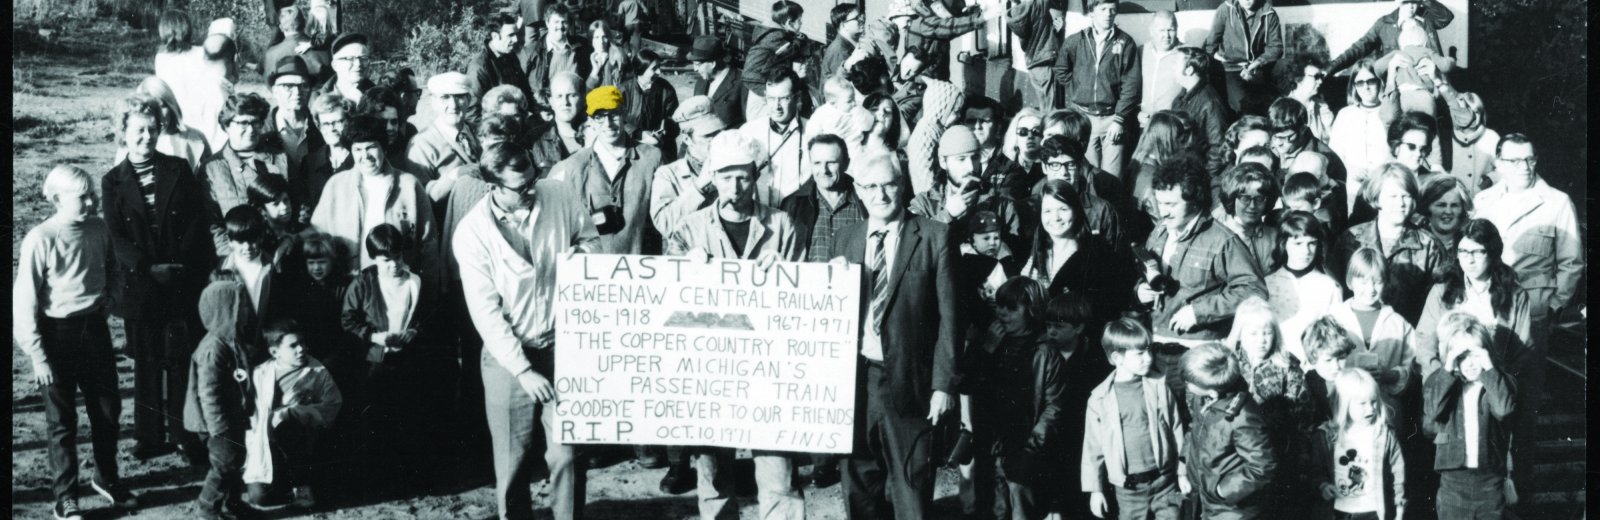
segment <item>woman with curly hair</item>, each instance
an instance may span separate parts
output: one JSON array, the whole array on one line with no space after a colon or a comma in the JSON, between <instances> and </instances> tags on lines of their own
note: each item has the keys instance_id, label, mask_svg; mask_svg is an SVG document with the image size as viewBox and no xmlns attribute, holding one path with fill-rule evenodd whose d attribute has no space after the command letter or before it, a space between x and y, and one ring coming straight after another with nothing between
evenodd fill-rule
<instances>
[{"instance_id":1,"label":"woman with curly hair","mask_svg":"<svg viewBox=\"0 0 1600 520\"><path fill-rule=\"evenodd\" d=\"M1299 54L1279 64L1275 72L1275 80L1279 90L1284 96L1298 101L1306 107L1308 114L1307 124L1313 136L1324 142L1328 141L1335 116L1319 92L1327 73L1326 61L1312 54Z\"/></svg>"}]
</instances>

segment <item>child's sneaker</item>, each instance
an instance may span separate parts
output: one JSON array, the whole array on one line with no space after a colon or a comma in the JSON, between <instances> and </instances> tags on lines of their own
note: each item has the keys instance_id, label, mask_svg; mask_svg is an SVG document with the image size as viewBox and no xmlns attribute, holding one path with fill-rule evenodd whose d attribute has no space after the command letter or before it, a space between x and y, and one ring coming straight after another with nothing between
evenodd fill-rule
<instances>
[{"instance_id":1,"label":"child's sneaker","mask_svg":"<svg viewBox=\"0 0 1600 520\"><path fill-rule=\"evenodd\" d=\"M57 520L82 520L82 516L75 497L64 497L56 501L53 510L53 517Z\"/></svg>"},{"instance_id":2,"label":"child's sneaker","mask_svg":"<svg viewBox=\"0 0 1600 520\"><path fill-rule=\"evenodd\" d=\"M293 488L293 506L297 508L308 509L314 508L316 504L315 499L309 486L297 486Z\"/></svg>"},{"instance_id":3,"label":"child's sneaker","mask_svg":"<svg viewBox=\"0 0 1600 520\"><path fill-rule=\"evenodd\" d=\"M103 483L97 478L90 480L92 488L111 502L114 508L130 509L138 506L138 497L130 491L124 486L120 484Z\"/></svg>"}]
</instances>

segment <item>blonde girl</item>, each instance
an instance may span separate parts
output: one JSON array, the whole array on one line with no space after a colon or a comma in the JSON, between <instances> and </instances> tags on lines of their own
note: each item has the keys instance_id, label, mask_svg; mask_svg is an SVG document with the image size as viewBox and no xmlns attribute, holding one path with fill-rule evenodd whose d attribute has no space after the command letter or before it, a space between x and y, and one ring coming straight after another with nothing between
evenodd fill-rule
<instances>
[{"instance_id":1,"label":"blonde girl","mask_svg":"<svg viewBox=\"0 0 1600 520\"><path fill-rule=\"evenodd\" d=\"M1336 400L1334 419L1323 426L1317 441L1317 461L1328 469L1317 475L1328 479L1319 485L1322 498L1332 504L1332 518L1337 520L1367 518L1383 520L1400 518L1405 504L1405 463L1395 431L1389 427L1389 410L1380 397L1378 382L1366 371L1355 368L1345 368L1334 377Z\"/></svg>"}]
</instances>

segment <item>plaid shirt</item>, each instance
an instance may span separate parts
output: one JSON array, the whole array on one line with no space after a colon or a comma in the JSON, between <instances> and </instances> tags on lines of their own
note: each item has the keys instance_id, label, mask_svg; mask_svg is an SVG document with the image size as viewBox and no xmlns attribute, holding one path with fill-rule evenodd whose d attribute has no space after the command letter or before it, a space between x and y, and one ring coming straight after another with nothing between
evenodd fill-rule
<instances>
[{"instance_id":1,"label":"plaid shirt","mask_svg":"<svg viewBox=\"0 0 1600 520\"><path fill-rule=\"evenodd\" d=\"M797 242L808 246L806 260L810 262L828 262L834 239L838 231L866 220L867 216L863 204L854 192L852 179L846 175L838 181L844 184L844 195L837 207L830 206L827 200L818 195L815 180L808 180L799 190L782 200L781 209L790 216L801 231L797 236Z\"/></svg>"}]
</instances>

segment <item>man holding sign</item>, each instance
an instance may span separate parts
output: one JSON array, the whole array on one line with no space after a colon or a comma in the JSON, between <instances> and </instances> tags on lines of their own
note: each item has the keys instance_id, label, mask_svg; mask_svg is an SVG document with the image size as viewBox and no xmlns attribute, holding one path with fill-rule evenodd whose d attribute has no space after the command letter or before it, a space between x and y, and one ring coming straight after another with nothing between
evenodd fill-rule
<instances>
[{"instance_id":1,"label":"man holding sign","mask_svg":"<svg viewBox=\"0 0 1600 520\"><path fill-rule=\"evenodd\" d=\"M493 441L497 501L501 519L533 518L533 507L530 487L536 464L529 456L542 432L550 483L551 509L557 519L580 518L585 494L584 472L574 463L573 446L558 444L555 428L554 349L554 319L552 311L557 259L559 255L590 251L600 237L582 201L565 182L551 179L535 180L528 152L512 142L491 143L479 160L492 191L463 218L453 239L469 313L484 343L481 363L487 416Z\"/></svg>"},{"instance_id":2,"label":"man holding sign","mask_svg":"<svg viewBox=\"0 0 1600 520\"><path fill-rule=\"evenodd\" d=\"M860 358L864 369L858 371L855 452L842 464L844 491L851 518L923 519L930 508L935 474L931 461L931 430L953 406L957 328L953 266L954 250L949 246L947 226L907 212L898 161L889 155L874 155L852 169L855 190L867 211L868 221L842 230L833 245L833 260L861 263L864 269Z\"/></svg>"},{"instance_id":3,"label":"man holding sign","mask_svg":"<svg viewBox=\"0 0 1600 520\"><path fill-rule=\"evenodd\" d=\"M796 243L794 226L785 212L756 201L757 160L760 152L760 144L738 132L721 133L713 140L711 149L718 151L707 158L704 168L711 176L718 198L715 204L691 213L668 238L667 249L670 254L690 256L701 262L714 258L755 259L760 267L769 268L777 261L801 261L804 256L804 248ZM780 452L756 450L753 454L759 504L760 518L800 520L805 517L805 497L797 484L795 469L788 455ZM731 474L734 449L705 447L693 457L698 477L697 491L701 517L708 520L730 513L735 487Z\"/></svg>"}]
</instances>

